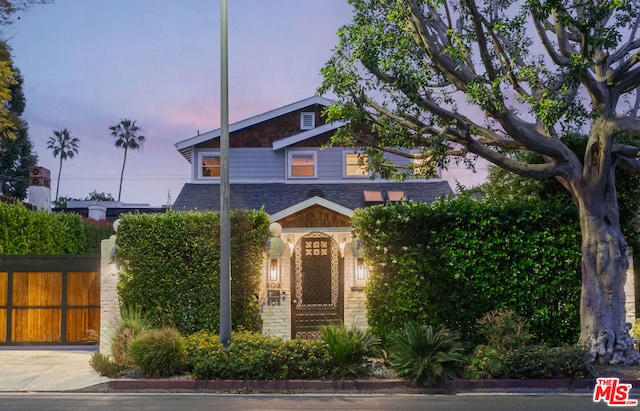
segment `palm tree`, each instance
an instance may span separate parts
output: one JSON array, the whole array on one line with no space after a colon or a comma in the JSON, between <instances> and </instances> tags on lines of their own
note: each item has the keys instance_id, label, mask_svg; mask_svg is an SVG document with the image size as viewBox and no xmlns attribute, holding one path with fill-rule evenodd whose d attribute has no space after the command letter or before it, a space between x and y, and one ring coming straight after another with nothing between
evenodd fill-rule
<instances>
[{"instance_id":1,"label":"palm tree","mask_svg":"<svg viewBox=\"0 0 640 411\"><path fill-rule=\"evenodd\" d=\"M120 123L109 128L111 131L111 135L116 138L115 146L119 148L124 148L124 157L120 180L120 184L117 201L120 201L122 184L128 149L137 150L143 147L145 136L138 134L142 132L142 128L136 126L136 122L128 119L121 119Z\"/></svg>"},{"instance_id":2,"label":"palm tree","mask_svg":"<svg viewBox=\"0 0 640 411\"><path fill-rule=\"evenodd\" d=\"M60 156L60 163L58 177L55 200L57 202L58 196L62 164L64 160L73 158L78 152L79 138L71 136L70 131L65 128L64 130L54 131L54 136L49 137L47 144L47 148L53 151L52 152L54 157Z\"/></svg>"}]
</instances>

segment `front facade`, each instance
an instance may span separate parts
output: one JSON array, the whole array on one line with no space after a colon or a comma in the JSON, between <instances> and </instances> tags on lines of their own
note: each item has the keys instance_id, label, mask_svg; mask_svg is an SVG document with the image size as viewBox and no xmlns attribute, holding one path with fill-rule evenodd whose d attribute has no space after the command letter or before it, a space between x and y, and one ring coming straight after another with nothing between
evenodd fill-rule
<instances>
[{"instance_id":1,"label":"front facade","mask_svg":"<svg viewBox=\"0 0 640 411\"><path fill-rule=\"evenodd\" d=\"M342 124L325 122L322 112L332 101L315 96L230 125L229 150L230 199L232 209L265 209L271 218L272 237L267 245L263 264L260 299L262 306L263 330L265 334L287 338L314 338L323 324L342 322L348 326L366 327L364 287L368 277L360 241L351 235L351 218L353 210L373 204L397 201L431 202L452 192L448 183L440 179L400 182L370 178L361 155L346 147L322 148ZM191 165L191 181L185 185L173 205L174 210L218 210L220 206L220 129L177 142L176 147ZM397 157L392 160L397 163L410 160Z\"/></svg>"}]
</instances>

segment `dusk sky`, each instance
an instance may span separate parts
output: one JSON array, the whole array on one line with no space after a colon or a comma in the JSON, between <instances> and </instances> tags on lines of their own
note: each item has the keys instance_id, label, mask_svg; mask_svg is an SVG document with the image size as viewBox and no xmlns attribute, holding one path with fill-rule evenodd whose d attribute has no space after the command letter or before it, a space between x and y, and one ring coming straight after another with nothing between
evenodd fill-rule
<instances>
[{"instance_id":1,"label":"dusk sky","mask_svg":"<svg viewBox=\"0 0 640 411\"><path fill-rule=\"evenodd\" d=\"M3 33L12 49L14 62L23 75L27 106L24 117L29 125L29 133L41 165L51 170L52 200L55 194L59 162L45 146L53 131L65 128L80 139L79 154L63 163L59 195L84 198L92 191L111 193L116 199L124 151L115 147L108 128L124 118L136 120L146 138L143 150L128 153L121 201L157 205L166 204L169 190L174 201L184 183L190 180L189 165L173 146L177 141L220 127L220 2L215 0L56 0L54 5L33 6ZM229 0L229 115L231 123L314 95L321 82L320 69L330 56L337 41L336 30L351 20L351 9L345 0Z\"/></svg>"}]
</instances>

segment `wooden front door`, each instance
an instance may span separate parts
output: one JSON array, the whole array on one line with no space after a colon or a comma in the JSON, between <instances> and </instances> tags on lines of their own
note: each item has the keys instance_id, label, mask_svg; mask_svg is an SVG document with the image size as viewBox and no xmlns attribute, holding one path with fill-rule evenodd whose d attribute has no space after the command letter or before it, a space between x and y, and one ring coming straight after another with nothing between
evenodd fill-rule
<instances>
[{"instance_id":1,"label":"wooden front door","mask_svg":"<svg viewBox=\"0 0 640 411\"><path fill-rule=\"evenodd\" d=\"M343 322L343 268L338 245L331 236L318 232L307 234L298 241L294 248L292 259L292 333L292 338L319 339L319 330L323 325Z\"/></svg>"}]
</instances>

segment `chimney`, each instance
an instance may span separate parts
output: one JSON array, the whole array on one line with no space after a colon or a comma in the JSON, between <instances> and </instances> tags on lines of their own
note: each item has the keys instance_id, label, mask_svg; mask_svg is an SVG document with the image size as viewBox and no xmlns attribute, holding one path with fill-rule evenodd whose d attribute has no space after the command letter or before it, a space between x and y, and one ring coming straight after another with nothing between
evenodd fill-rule
<instances>
[{"instance_id":1,"label":"chimney","mask_svg":"<svg viewBox=\"0 0 640 411\"><path fill-rule=\"evenodd\" d=\"M46 168L38 166L34 166L29 169L28 203L35 205L38 210L42 210L51 211L51 200L50 177L50 171Z\"/></svg>"}]
</instances>

